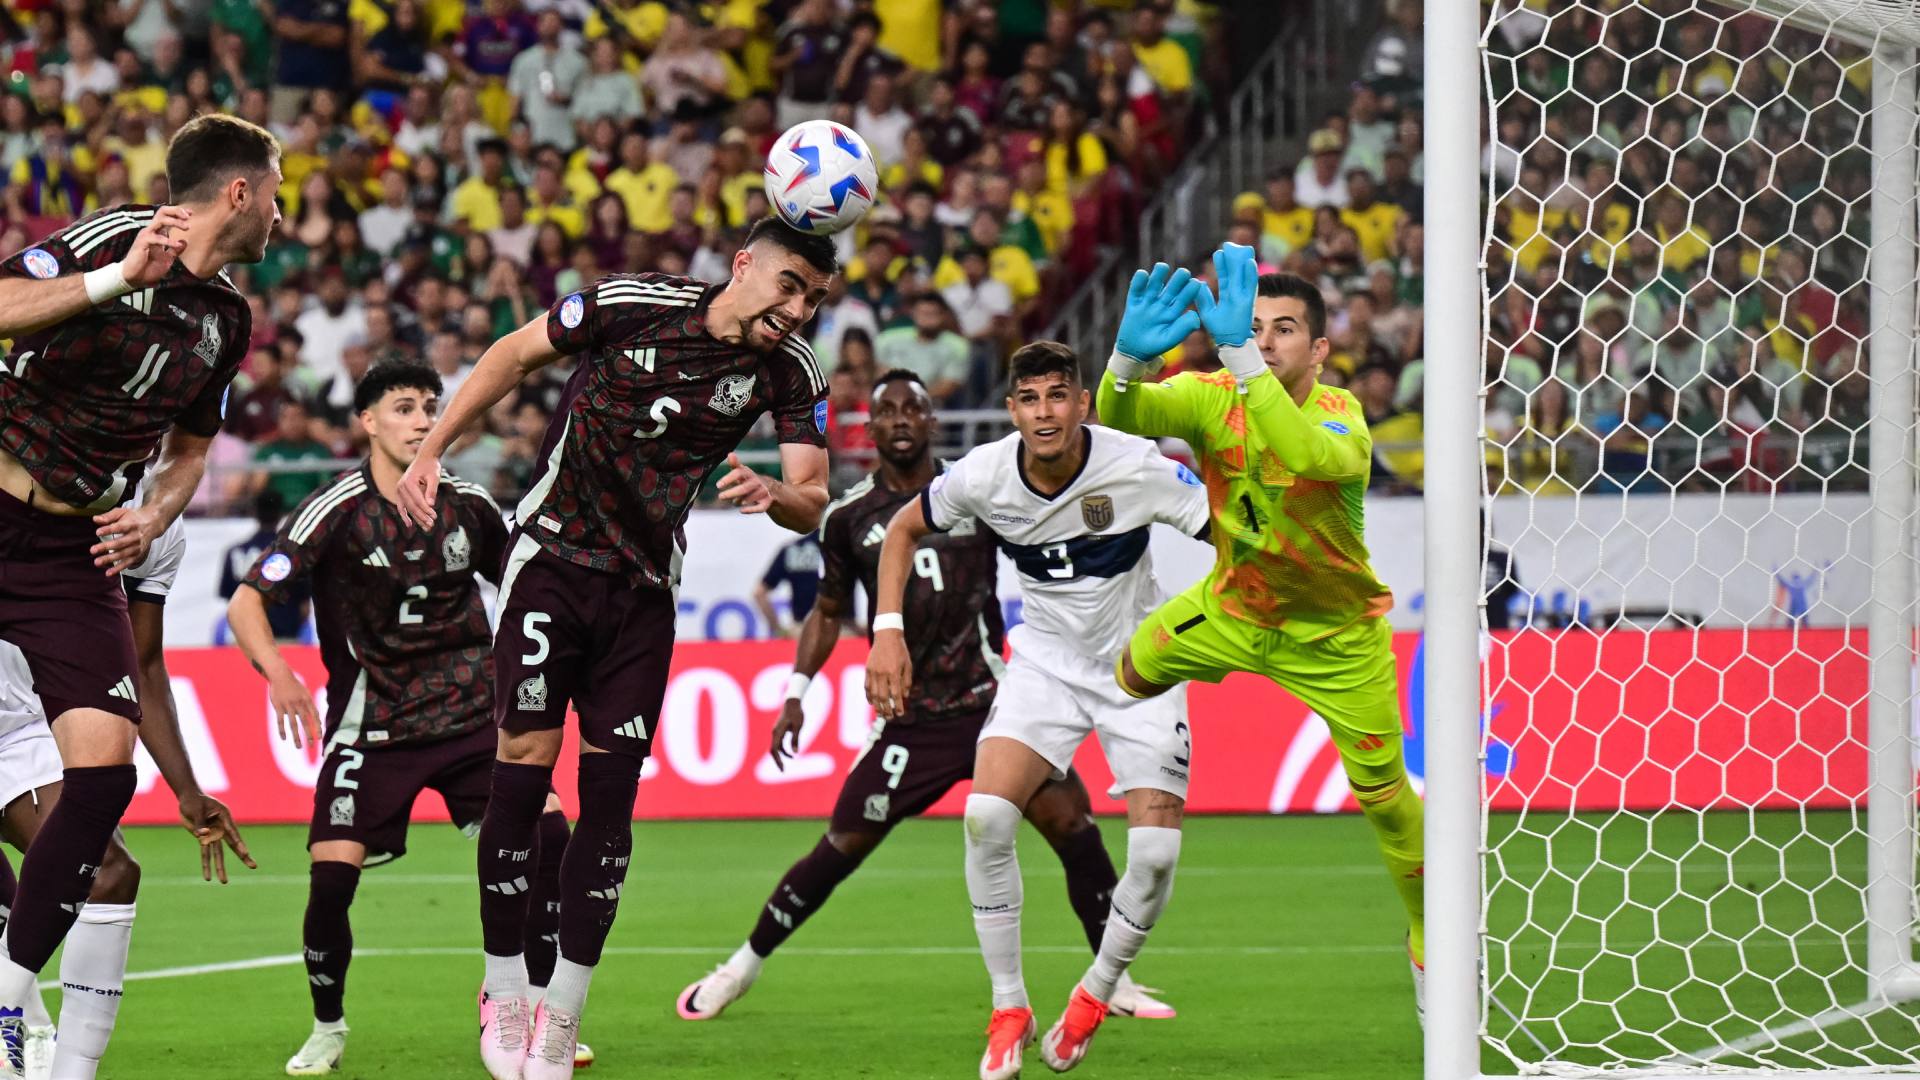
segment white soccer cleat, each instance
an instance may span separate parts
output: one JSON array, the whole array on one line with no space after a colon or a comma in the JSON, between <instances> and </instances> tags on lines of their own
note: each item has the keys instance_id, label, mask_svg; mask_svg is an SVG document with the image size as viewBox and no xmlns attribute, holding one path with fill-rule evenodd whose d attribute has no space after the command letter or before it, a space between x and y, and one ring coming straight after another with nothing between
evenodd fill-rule
<instances>
[{"instance_id":1,"label":"white soccer cleat","mask_svg":"<svg viewBox=\"0 0 1920 1080\"><path fill-rule=\"evenodd\" d=\"M574 1075L579 1039L580 1015L554 1009L543 1002L535 1011L530 1050L526 1059L523 1076L524 1080L567 1080Z\"/></svg>"},{"instance_id":2,"label":"white soccer cleat","mask_svg":"<svg viewBox=\"0 0 1920 1080\"><path fill-rule=\"evenodd\" d=\"M1123 973L1120 978L1108 1003L1110 1014L1140 1019L1170 1019L1178 1014L1173 1007L1154 997L1162 991L1135 983L1129 973Z\"/></svg>"},{"instance_id":3,"label":"white soccer cleat","mask_svg":"<svg viewBox=\"0 0 1920 1080\"><path fill-rule=\"evenodd\" d=\"M529 1035L533 1019L527 1002L523 999L491 999L483 990L479 999L480 1021L480 1054L482 1062L493 1080L523 1080L528 1053Z\"/></svg>"},{"instance_id":4,"label":"white soccer cleat","mask_svg":"<svg viewBox=\"0 0 1920 1080\"><path fill-rule=\"evenodd\" d=\"M284 1072L290 1076L321 1076L333 1073L343 1059L347 1030L343 1027L337 1030L314 1031L296 1054L287 1061Z\"/></svg>"},{"instance_id":5,"label":"white soccer cleat","mask_svg":"<svg viewBox=\"0 0 1920 1080\"><path fill-rule=\"evenodd\" d=\"M56 1051L56 1027L49 1025L27 1027L23 1050L25 1080L50 1080Z\"/></svg>"},{"instance_id":6,"label":"white soccer cleat","mask_svg":"<svg viewBox=\"0 0 1920 1080\"><path fill-rule=\"evenodd\" d=\"M714 1018L745 994L754 982L755 977L723 964L707 976L685 988L676 1003L677 1014L684 1020L705 1020Z\"/></svg>"}]
</instances>

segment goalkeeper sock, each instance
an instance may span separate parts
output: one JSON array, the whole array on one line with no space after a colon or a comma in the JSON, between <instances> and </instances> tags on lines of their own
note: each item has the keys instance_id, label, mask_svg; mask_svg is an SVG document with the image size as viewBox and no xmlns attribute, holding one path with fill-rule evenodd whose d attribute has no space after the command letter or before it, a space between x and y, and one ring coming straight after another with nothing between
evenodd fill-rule
<instances>
[{"instance_id":1,"label":"goalkeeper sock","mask_svg":"<svg viewBox=\"0 0 1920 1080\"><path fill-rule=\"evenodd\" d=\"M134 904L90 904L83 909L66 940L61 962L62 1010L52 1074L64 1080L92 1080L107 1049L120 1006L135 911Z\"/></svg>"},{"instance_id":2,"label":"goalkeeper sock","mask_svg":"<svg viewBox=\"0 0 1920 1080\"><path fill-rule=\"evenodd\" d=\"M1398 777L1385 786L1365 791L1355 789L1355 794L1376 834L1385 862L1408 913L1409 923L1409 950L1415 963L1424 965L1424 869L1423 802L1409 784L1403 768Z\"/></svg>"},{"instance_id":3,"label":"goalkeeper sock","mask_svg":"<svg viewBox=\"0 0 1920 1080\"><path fill-rule=\"evenodd\" d=\"M1129 829L1127 866L1125 872L1113 894L1113 904L1095 961L1080 982L1089 994L1103 1002L1109 1000L1120 977L1133 962L1169 900L1181 844L1180 829L1142 826Z\"/></svg>"},{"instance_id":4,"label":"goalkeeper sock","mask_svg":"<svg viewBox=\"0 0 1920 1080\"><path fill-rule=\"evenodd\" d=\"M969 794L965 807L965 874L978 939L992 985L992 1002L995 1009L1029 1006L1021 968L1020 921L1022 902L1022 887L1015 844L1016 830L1023 814L1008 800L991 795Z\"/></svg>"}]
</instances>

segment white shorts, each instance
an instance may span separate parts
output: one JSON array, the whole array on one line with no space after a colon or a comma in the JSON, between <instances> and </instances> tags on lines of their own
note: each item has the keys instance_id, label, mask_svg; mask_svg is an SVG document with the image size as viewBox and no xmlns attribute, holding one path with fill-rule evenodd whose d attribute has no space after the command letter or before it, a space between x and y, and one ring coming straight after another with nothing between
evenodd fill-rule
<instances>
[{"instance_id":1,"label":"white shorts","mask_svg":"<svg viewBox=\"0 0 1920 1080\"><path fill-rule=\"evenodd\" d=\"M1135 699L1119 687L1111 665L1073 651L1051 637L1022 626L980 738L1015 738L1052 764L1056 779L1064 778L1077 750L1090 731L1097 735L1114 778L1109 794L1116 798L1137 787L1161 790L1186 799L1192 746L1184 684L1152 699Z\"/></svg>"},{"instance_id":2,"label":"white shorts","mask_svg":"<svg viewBox=\"0 0 1920 1080\"><path fill-rule=\"evenodd\" d=\"M16 727L0 735L0 811L28 792L63 780L64 769L51 728L42 721Z\"/></svg>"}]
</instances>

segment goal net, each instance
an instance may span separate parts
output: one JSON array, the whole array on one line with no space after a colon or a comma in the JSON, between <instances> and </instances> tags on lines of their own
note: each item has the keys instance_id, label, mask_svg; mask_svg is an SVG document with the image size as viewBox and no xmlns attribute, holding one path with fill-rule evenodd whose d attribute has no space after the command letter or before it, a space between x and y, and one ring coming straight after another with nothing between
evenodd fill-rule
<instances>
[{"instance_id":1,"label":"goal net","mask_svg":"<svg viewBox=\"0 0 1920 1080\"><path fill-rule=\"evenodd\" d=\"M1480 804L1479 1067L1490 1074L1920 1073L1920 983L1914 963L1914 376L1915 58L1920 6L1910 0L1783 0L1727 5L1691 0L1504 0L1482 10L1482 385L1479 413L1485 557Z\"/></svg>"}]
</instances>

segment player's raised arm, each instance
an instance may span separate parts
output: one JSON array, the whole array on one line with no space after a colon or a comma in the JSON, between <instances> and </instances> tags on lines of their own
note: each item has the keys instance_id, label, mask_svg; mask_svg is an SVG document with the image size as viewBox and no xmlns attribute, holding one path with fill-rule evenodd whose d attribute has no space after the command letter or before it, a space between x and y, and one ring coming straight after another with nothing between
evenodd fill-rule
<instances>
[{"instance_id":1,"label":"player's raised arm","mask_svg":"<svg viewBox=\"0 0 1920 1080\"><path fill-rule=\"evenodd\" d=\"M162 206L138 233L128 253L121 260L91 268L58 236L6 260L7 273L0 276L0 338L11 338L61 322L98 305L161 282L185 249L190 210L177 206ZM69 233L85 226L85 222L70 228Z\"/></svg>"},{"instance_id":2,"label":"player's raised arm","mask_svg":"<svg viewBox=\"0 0 1920 1080\"><path fill-rule=\"evenodd\" d=\"M867 692L870 705L882 719L894 719L904 715L912 680L911 662L905 638L903 612L905 590L918 540L934 530L924 512L926 498L909 501L891 518L880 555L871 623L873 642L867 665Z\"/></svg>"},{"instance_id":3,"label":"player's raised arm","mask_svg":"<svg viewBox=\"0 0 1920 1080\"><path fill-rule=\"evenodd\" d=\"M1160 356L1181 343L1201 322L1193 306L1197 292L1205 292L1204 283L1194 281L1186 269L1170 270L1166 263L1157 263L1151 272L1137 269L1131 280L1116 344L1096 394L1096 405L1101 422L1121 430L1148 437L1173 436L1192 441L1193 424L1188 400L1177 386L1142 381L1160 367Z\"/></svg>"},{"instance_id":4,"label":"player's raised arm","mask_svg":"<svg viewBox=\"0 0 1920 1080\"><path fill-rule=\"evenodd\" d=\"M490 345L449 403L442 407L438 421L422 443L418 455L402 477L396 496L403 519L418 527L430 526L435 519L434 502L440 476L440 455L469 425L482 417L529 374L558 360L562 354L549 338L547 312Z\"/></svg>"},{"instance_id":5,"label":"player's raised arm","mask_svg":"<svg viewBox=\"0 0 1920 1080\"><path fill-rule=\"evenodd\" d=\"M1236 377L1244 394L1246 419L1289 470L1307 479L1339 482L1364 478L1371 472L1371 445L1362 418L1352 414L1345 420L1315 421L1303 409L1316 392L1315 377L1327 350L1323 326L1314 326L1308 299L1265 293L1251 247L1226 243L1214 256L1220 291L1218 300L1202 285L1195 295L1202 322L1213 338L1224 366ZM1275 301L1258 320L1261 342L1255 343L1256 299Z\"/></svg>"}]
</instances>

